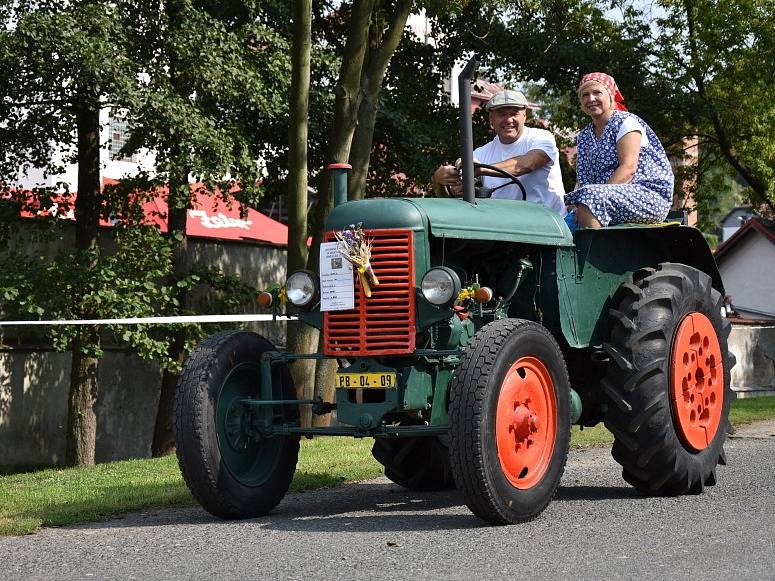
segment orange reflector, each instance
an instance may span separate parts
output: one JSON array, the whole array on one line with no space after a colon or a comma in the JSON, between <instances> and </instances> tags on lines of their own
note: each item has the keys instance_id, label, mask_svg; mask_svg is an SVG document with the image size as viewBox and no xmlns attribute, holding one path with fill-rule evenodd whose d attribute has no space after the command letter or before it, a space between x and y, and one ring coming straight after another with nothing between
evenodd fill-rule
<instances>
[{"instance_id":1,"label":"orange reflector","mask_svg":"<svg viewBox=\"0 0 775 581\"><path fill-rule=\"evenodd\" d=\"M478 303L485 304L491 301L493 297L493 291L488 287L481 287L474 292L474 300Z\"/></svg>"},{"instance_id":2,"label":"orange reflector","mask_svg":"<svg viewBox=\"0 0 775 581\"><path fill-rule=\"evenodd\" d=\"M264 291L260 292L259 293L257 298L259 306L263 308L268 308L272 305L273 299L272 294Z\"/></svg>"}]
</instances>

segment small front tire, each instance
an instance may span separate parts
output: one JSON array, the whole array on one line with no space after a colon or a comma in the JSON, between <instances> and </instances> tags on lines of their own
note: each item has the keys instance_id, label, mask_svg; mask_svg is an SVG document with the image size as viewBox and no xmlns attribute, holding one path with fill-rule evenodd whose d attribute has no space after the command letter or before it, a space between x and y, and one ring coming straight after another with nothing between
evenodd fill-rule
<instances>
[{"instance_id":1,"label":"small front tire","mask_svg":"<svg viewBox=\"0 0 775 581\"><path fill-rule=\"evenodd\" d=\"M176 451L182 475L192 494L209 513L224 519L254 518L268 514L284 497L294 476L299 448L299 436L260 437L251 433L248 416L237 402L244 398L258 398L261 383L260 360L263 353L275 350L271 342L257 334L243 331L227 331L210 336L192 352L184 365L177 388L174 415ZM287 367L281 365L273 391L273 399L296 399ZM274 406L284 423L295 423L298 419L298 405Z\"/></svg>"}]
</instances>

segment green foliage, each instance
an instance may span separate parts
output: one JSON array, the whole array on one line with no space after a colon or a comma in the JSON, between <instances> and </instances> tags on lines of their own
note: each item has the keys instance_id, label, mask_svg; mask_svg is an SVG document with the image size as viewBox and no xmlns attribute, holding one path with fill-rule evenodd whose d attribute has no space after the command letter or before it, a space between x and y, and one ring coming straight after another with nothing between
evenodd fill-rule
<instances>
[{"instance_id":1,"label":"green foliage","mask_svg":"<svg viewBox=\"0 0 775 581\"><path fill-rule=\"evenodd\" d=\"M218 2L171 0L167 2L129 1L73 3L62 0L48 3L18 2L0 10L4 25L0 37L0 117L8 121L0 125L0 186L5 194L0 211L0 236L7 250L0 254L0 307L6 316L60 319L132 317L195 312L205 308L224 313L251 307L255 289L212 268L173 275L172 249L183 241L181 231L166 237L144 222L141 204L171 180L190 173L205 184L205 193L224 196L233 190L244 204L256 204L261 192L260 181L265 171L256 160L268 157L265 150L276 146L277 136L268 141L276 117L284 113L290 71L287 40L265 24L260 2ZM38 215L56 204L60 217L74 207L68 194L77 184L59 184L24 192L15 186L19 168L42 167L44 178L61 173L65 164L76 160L74 107L85 92L98 98L111 115L125 117L132 133L121 154L128 155L144 148L156 151L158 164L154 176L140 173L100 193L100 215L115 224L112 233L100 232L101 245L85 252L72 252L70 228L50 212ZM167 352L170 338L158 325L108 328L142 355L166 366L174 365ZM65 350L79 331L77 327L55 327L48 333L56 347ZM21 235L19 211L38 214L32 234ZM183 310L179 298L184 290L202 298L195 309ZM170 198L170 208L186 208L192 195L186 187L184 195ZM192 324L187 333L190 343L201 339L205 330ZM99 355L99 345L85 345L88 354Z\"/></svg>"},{"instance_id":2,"label":"green foliage","mask_svg":"<svg viewBox=\"0 0 775 581\"><path fill-rule=\"evenodd\" d=\"M339 13L333 11L329 3L315 1L313 9L308 131L308 154L309 182L312 187L327 163L325 156L329 128L333 114L334 98L333 88L338 77L346 29L349 3L341 3ZM267 179L263 182L266 199L284 198L288 191L288 152L289 110L285 107L265 119L256 128L255 135L258 142L266 144L264 159ZM292 4L284 1L269 1L262 4L261 18L265 25L283 38L286 44L290 45L293 32Z\"/></svg>"},{"instance_id":3,"label":"green foliage","mask_svg":"<svg viewBox=\"0 0 775 581\"><path fill-rule=\"evenodd\" d=\"M214 269L185 270L185 246L183 224L172 222L172 213L192 207L193 193L218 196L230 202L229 194L233 195L246 207L257 205L263 193L262 179L268 175L263 160L270 159L279 139L272 133L276 117L285 114L290 75L289 41L268 24L262 3L249 1L221 3L169 0L159 11L157 2L141 2L143 16L130 24L136 39L135 44L145 77L137 86L126 114L132 133L124 153L146 148L156 152L156 172L152 181L141 175L139 180L169 185L170 231L173 248L171 264L163 283L170 287L170 300L161 307L163 314L230 313L236 309L255 308L255 290ZM174 368L177 354L158 355L154 350L162 345L159 338L125 331L123 337L138 351L161 361L167 367ZM168 347L182 337L189 348L214 328L188 325L166 329L162 336ZM190 174L204 186L196 193L186 183ZM130 188L135 180L125 180Z\"/></svg>"},{"instance_id":4,"label":"green foliage","mask_svg":"<svg viewBox=\"0 0 775 581\"><path fill-rule=\"evenodd\" d=\"M124 50L118 49L125 37L120 13L129 4L125 2L72 3L61 1L12 3L3 14L3 26L0 37L0 117L4 121L0 127L0 181L4 189L13 188L18 171L34 167L43 168L48 175L57 174L64 164L75 160L74 128L75 124L75 107L85 94L108 98L131 84L135 72ZM60 163L53 161L56 154L63 156Z\"/></svg>"},{"instance_id":5,"label":"green foliage","mask_svg":"<svg viewBox=\"0 0 775 581\"><path fill-rule=\"evenodd\" d=\"M746 193L748 189L741 177L735 175L731 167L723 165L723 161L710 153L700 158L698 166L698 181L694 189L696 205L698 212L698 228L709 236L718 236L721 231L720 223L722 218L736 206L745 204L748 197Z\"/></svg>"},{"instance_id":6,"label":"green foliage","mask_svg":"<svg viewBox=\"0 0 775 581\"><path fill-rule=\"evenodd\" d=\"M405 195L409 190L418 193L430 190L430 177L441 162L453 162L459 155L457 111L443 92L445 76L449 73L440 66L440 54L431 46L417 39L407 30L392 59L380 94L378 111L374 134L369 179L366 191L367 196ZM425 71L421 76L417 74L418 69Z\"/></svg>"},{"instance_id":7,"label":"green foliage","mask_svg":"<svg viewBox=\"0 0 775 581\"><path fill-rule=\"evenodd\" d=\"M156 180L167 183L183 170L205 184L211 194L217 190L224 195L237 187L243 202L253 205L259 201L262 170L257 160L265 156L266 143L258 137L275 116L285 112L290 75L289 46L287 39L262 23L255 2L231 2L227 11L216 10L207 2L167 2L165 10L159 11L157 2L141 2L142 17L132 23L138 54L146 80L135 87L127 114L132 133L126 151L134 151L143 146L157 153Z\"/></svg>"},{"instance_id":8,"label":"green foliage","mask_svg":"<svg viewBox=\"0 0 775 581\"><path fill-rule=\"evenodd\" d=\"M168 304L171 299L170 289L157 285L164 273L162 267L165 254L169 256L169 244L154 227L128 227L118 225L115 234L116 252L104 253L98 248L82 253L62 251L52 258L43 253L36 253L28 244L24 254L13 251L3 253L0 257L0 303L5 313L28 318L79 319L89 316L100 318L147 316L155 314L160 305ZM76 326L59 326L50 328L49 336L58 349L67 350L71 341L79 331ZM87 352L97 357L100 353L98 345L88 345ZM149 353L153 354L159 349L156 345Z\"/></svg>"},{"instance_id":9,"label":"green foliage","mask_svg":"<svg viewBox=\"0 0 775 581\"><path fill-rule=\"evenodd\" d=\"M771 95L771 72L775 66L775 24L772 17L772 3L752 0L731 3L709 0L687 3L669 0L658 3L666 14L655 22L658 32L651 42L652 58L646 65L647 71L665 89L665 105L674 111L688 128L684 135L698 134L701 154L705 159L700 171L707 169L716 174L721 163L730 169L724 173L741 176L749 188L742 194L754 205L772 213L775 200L775 144L772 139L772 128L775 124L775 100ZM702 205L705 198L718 195L714 188L697 190L697 201Z\"/></svg>"},{"instance_id":10,"label":"green foliage","mask_svg":"<svg viewBox=\"0 0 775 581\"><path fill-rule=\"evenodd\" d=\"M152 285L160 274L159 264L147 261L158 254L147 251L161 244L158 233L148 228L125 232L119 230L127 222L115 200L105 196L97 200L98 213L92 218L76 215L78 221L118 216L116 236L102 244L76 251L72 248L72 231L59 218L74 209L73 199L67 192L75 190L78 184L60 184L23 191L15 185L19 170L41 167L44 178L61 172L64 163L85 161L76 157L76 116L87 101L98 100L106 104L124 101L137 80L138 70L127 49L126 22L133 6L127 2L101 2L73 3L64 1L43 3L19 2L6 9L0 39L0 116L5 120L0 131L0 181L7 201L36 217L31 234L23 229L17 213L5 211L2 232L6 250L0 255L0 307L6 315L61 319L121 316L154 303L161 292ZM80 331L73 327L54 327L49 335L56 347L65 350ZM99 343L83 344L84 355L99 355Z\"/></svg>"}]
</instances>

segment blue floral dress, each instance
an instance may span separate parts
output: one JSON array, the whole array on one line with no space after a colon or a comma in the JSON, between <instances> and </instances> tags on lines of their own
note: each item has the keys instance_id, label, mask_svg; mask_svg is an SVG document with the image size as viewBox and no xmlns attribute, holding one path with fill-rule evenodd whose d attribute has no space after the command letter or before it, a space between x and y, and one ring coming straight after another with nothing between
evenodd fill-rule
<instances>
[{"instance_id":1,"label":"blue floral dress","mask_svg":"<svg viewBox=\"0 0 775 581\"><path fill-rule=\"evenodd\" d=\"M583 204L587 206L603 226L625 223L659 223L665 219L672 203L674 176L663 147L651 128L640 118L628 112L616 111L608 121L599 139L594 134L592 123L584 128L577 138L577 189L565 195L565 202L570 205ZM626 116L634 117L645 130L648 144L641 147L636 172L629 184L606 184L619 164L615 138Z\"/></svg>"}]
</instances>

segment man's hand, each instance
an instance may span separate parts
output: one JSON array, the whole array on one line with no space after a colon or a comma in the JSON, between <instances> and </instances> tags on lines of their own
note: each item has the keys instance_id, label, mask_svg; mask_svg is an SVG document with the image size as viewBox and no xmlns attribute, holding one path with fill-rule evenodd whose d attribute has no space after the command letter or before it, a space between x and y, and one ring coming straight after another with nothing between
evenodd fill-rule
<instances>
[{"instance_id":1,"label":"man's hand","mask_svg":"<svg viewBox=\"0 0 775 581\"><path fill-rule=\"evenodd\" d=\"M460 171L451 165L442 165L433 173L432 181L435 193L440 196L446 195L447 192L454 196L458 197L462 195L462 184Z\"/></svg>"},{"instance_id":2,"label":"man's hand","mask_svg":"<svg viewBox=\"0 0 775 581\"><path fill-rule=\"evenodd\" d=\"M455 162L454 167L460 172L462 169L462 158L458 158ZM478 167L474 167L474 176L479 177L482 173L482 169ZM474 165L482 163L475 157L473 157L473 161Z\"/></svg>"}]
</instances>

